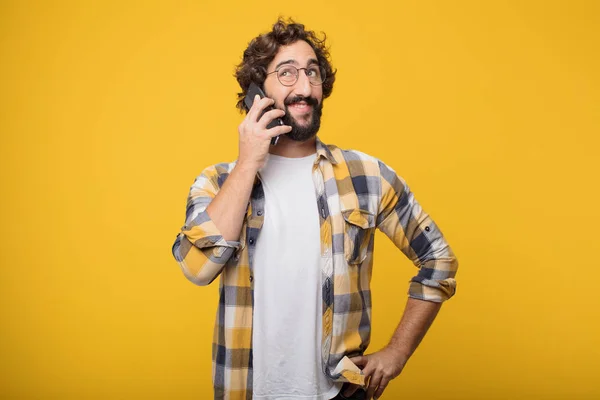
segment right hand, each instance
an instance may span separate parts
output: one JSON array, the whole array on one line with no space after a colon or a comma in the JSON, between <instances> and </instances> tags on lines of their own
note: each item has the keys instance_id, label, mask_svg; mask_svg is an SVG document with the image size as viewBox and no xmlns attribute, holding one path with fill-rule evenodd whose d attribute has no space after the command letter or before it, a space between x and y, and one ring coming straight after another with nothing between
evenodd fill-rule
<instances>
[{"instance_id":1,"label":"right hand","mask_svg":"<svg viewBox=\"0 0 600 400\"><path fill-rule=\"evenodd\" d=\"M273 119L282 117L286 112L280 109L274 109L267 112L258 120L258 118L264 109L274 104L274 100L266 97L261 99L257 95L254 100L253 104L242 123L238 126L239 136L239 151L238 164L243 164L248 165L258 170L264 165L269 149L271 138L291 131L291 126L283 125L267 129L266 127Z\"/></svg>"}]
</instances>

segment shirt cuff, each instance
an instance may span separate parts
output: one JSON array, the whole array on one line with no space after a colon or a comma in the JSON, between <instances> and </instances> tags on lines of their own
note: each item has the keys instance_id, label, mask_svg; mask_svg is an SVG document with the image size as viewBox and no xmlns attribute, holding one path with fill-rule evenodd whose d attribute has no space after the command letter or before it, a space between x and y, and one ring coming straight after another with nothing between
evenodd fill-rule
<instances>
[{"instance_id":1,"label":"shirt cuff","mask_svg":"<svg viewBox=\"0 0 600 400\"><path fill-rule=\"evenodd\" d=\"M221 233L212 220L206 211L203 211L188 224L181 228L182 233L186 236L188 240L194 244L199 249L213 248L213 255L220 258L228 248L232 248L236 250L240 248L240 241L228 241L224 239Z\"/></svg>"},{"instance_id":2,"label":"shirt cuff","mask_svg":"<svg viewBox=\"0 0 600 400\"><path fill-rule=\"evenodd\" d=\"M456 282L454 278L458 264L455 258L429 260L422 265L417 275L411 279L408 293L411 298L441 303L451 298L456 293Z\"/></svg>"}]
</instances>

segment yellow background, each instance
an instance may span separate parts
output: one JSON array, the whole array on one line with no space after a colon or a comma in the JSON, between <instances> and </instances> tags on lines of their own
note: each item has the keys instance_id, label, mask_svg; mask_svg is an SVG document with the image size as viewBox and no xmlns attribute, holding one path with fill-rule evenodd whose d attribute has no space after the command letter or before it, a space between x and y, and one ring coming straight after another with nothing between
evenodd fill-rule
<instances>
[{"instance_id":1,"label":"yellow background","mask_svg":"<svg viewBox=\"0 0 600 400\"><path fill-rule=\"evenodd\" d=\"M171 255L171 246L184 220L188 188L204 166L237 158L237 126L242 118L234 107L238 86L231 74L249 40L272 25L278 15L291 16L329 36L334 65L339 71L332 97L325 102L321 139L344 148L356 148L384 160L406 179L420 202L440 226L460 259L457 295L447 304L405 370L383 394L388 399L600 399L600 323L598 242L600 95L600 2L594 1L506 1L293 2L4 1L0 2L1 262L0 398L121 399L211 398L211 342L218 286L196 287L185 279ZM387 343L405 305L407 281L417 270L378 232L373 283L373 352Z\"/></svg>"}]
</instances>

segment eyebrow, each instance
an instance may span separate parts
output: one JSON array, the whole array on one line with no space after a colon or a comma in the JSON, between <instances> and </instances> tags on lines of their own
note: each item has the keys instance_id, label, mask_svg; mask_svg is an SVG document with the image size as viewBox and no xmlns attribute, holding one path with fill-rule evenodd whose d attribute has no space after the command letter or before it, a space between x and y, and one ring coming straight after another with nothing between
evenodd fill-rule
<instances>
[{"instance_id":1,"label":"eyebrow","mask_svg":"<svg viewBox=\"0 0 600 400\"><path fill-rule=\"evenodd\" d=\"M298 62L297 61L293 59L288 59L290 60L285 60L278 63L275 67L275 69L278 69L280 66L288 64L298 64ZM318 66L318 60L316 59L310 59L307 64L307 66L312 66L310 65L317 64Z\"/></svg>"}]
</instances>

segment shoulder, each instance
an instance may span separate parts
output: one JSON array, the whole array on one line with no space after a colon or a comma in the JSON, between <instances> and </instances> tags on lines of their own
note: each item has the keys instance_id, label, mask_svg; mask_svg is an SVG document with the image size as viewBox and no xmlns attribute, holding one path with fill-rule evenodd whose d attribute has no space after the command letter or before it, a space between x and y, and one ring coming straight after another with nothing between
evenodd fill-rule
<instances>
[{"instance_id":1,"label":"shoulder","mask_svg":"<svg viewBox=\"0 0 600 400\"><path fill-rule=\"evenodd\" d=\"M334 145L328 145L329 148L337 163L342 165L342 167L347 167L351 175L360 175L375 176L379 177L381 174L381 167L387 168L386 164L376 157L361 151L354 149L346 149L340 148Z\"/></svg>"},{"instance_id":2,"label":"shoulder","mask_svg":"<svg viewBox=\"0 0 600 400\"><path fill-rule=\"evenodd\" d=\"M194 185L197 186L201 185L212 184L216 188L220 188L223 184L235 166L238 160L231 162L225 162L211 165L207 167L196 177Z\"/></svg>"},{"instance_id":3,"label":"shoulder","mask_svg":"<svg viewBox=\"0 0 600 400\"><path fill-rule=\"evenodd\" d=\"M331 152L337 163L338 171L335 175L345 176L349 175L352 179L363 176L368 180L378 181L380 185L386 182L385 187L390 186L398 189L407 186L406 181L388 164L378 158L361 151L353 149L343 149L333 145L327 145Z\"/></svg>"},{"instance_id":4,"label":"shoulder","mask_svg":"<svg viewBox=\"0 0 600 400\"><path fill-rule=\"evenodd\" d=\"M237 162L237 159L236 161L230 162L224 162L216 164L211 165L204 169L203 173L206 173L214 175L219 175L228 174L232 171L235 166Z\"/></svg>"}]
</instances>

